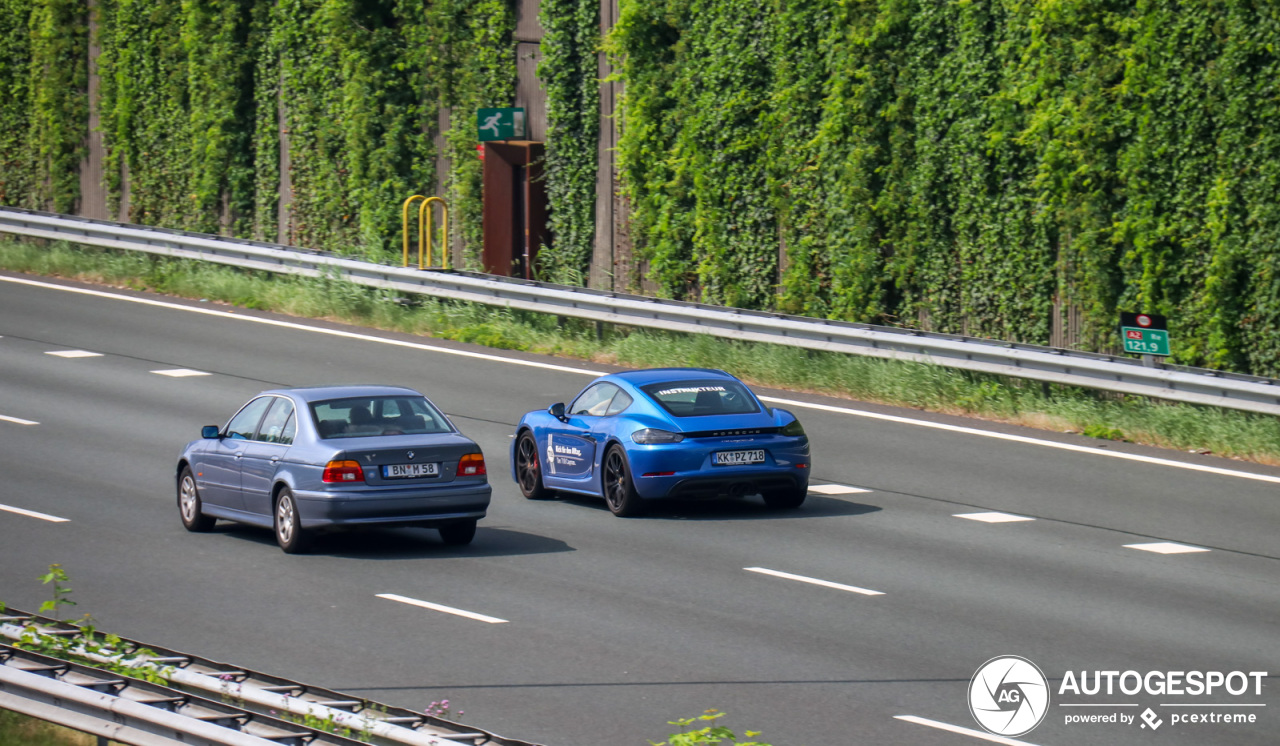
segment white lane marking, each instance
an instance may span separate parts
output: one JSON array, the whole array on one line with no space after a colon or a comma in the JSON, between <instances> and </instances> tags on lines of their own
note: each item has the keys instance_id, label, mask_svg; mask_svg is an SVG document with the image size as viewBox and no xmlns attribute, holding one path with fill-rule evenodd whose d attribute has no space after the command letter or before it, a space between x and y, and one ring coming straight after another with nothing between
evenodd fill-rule
<instances>
[{"instance_id":1,"label":"white lane marking","mask_svg":"<svg viewBox=\"0 0 1280 746\"><path fill-rule=\"evenodd\" d=\"M65 522L69 522L69 519L67 519L47 514L6 505L0 504L0 510L56 523Z\"/></svg>"},{"instance_id":2,"label":"white lane marking","mask_svg":"<svg viewBox=\"0 0 1280 746\"><path fill-rule=\"evenodd\" d=\"M167 370L155 370L151 372L155 374L177 378L212 375L210 373L188 369L169 369Z\"/></svg>"},{"instance_id":3,"label":"white lane marking","mask_svg":"<svg viewBox=\"0 0 1280 746\"><path fill-rule=\"evenodd\" d=\"M1034 518L998 512L978 512L974 513L954 514L953 517L989 523L1000 523L1030 521L1036 520Z\"/></svg>"},{"instance_id":4,"label":"white lane marking","mask_svg":"<svg viewBox=\"0 0 1280 746\"><path fill-rule=\"evenodd\" d=\"M352 339L376 342L408 348L550 370L594 376L604 375L604 371L577 368L441 347L301 324L238 314L212 309L198 308L144 298L125 296L83 288L76 288L20 278L0 277L0 281L58 290L108 299L119 300L213 316ZM762 401L796 407L870 418L1051 448L1240 478L1280 484L1280 477L1188 463L1033 438L865 411L773 397L759 397Z\"/></svg>"},{"instance_id":5,"label":"white lane marking","mask_svg":"<svg viewBox=\"0 0 1280 746\"><path fill-rule=\"evenodd\" d=\"M1123 545L1127 548L1129 548L1161 554L1176 554L1206 552L1210 551L1209 549L1170 542L1154 542L1152 543L1146 543Z\"/></svg>"},{"instance_id":6,"label":"white lane marking","mask_svg":"<svg viewBox=\"0 0 1280 746\"><path fill-rule=\"evenodd\" d=\"M104 354L83 350L61 350L59 351L48 351L44 354L69 359L77 358L100 357Z\"/></svg>"},{"instance_id":7,"label":"white lane marking","mask_svg":"<svg viewBox=\"0 0 1280 746\"><path fill-rule=\"evenodd\" d=\"M790 406L863 417L997 439L1014 442L1150 464L1280 484L1280 477L1177 461L1147 456L1105 450L1093 447L1058 442L973 428L919 420L853 409L771 397L759 397L763 401Z\"/></svg>"},{"instance_id":8,"label":"white lane marking","mask_svg":"<svg viewBox=\"0 0 1280 746\"><path fill-rule=\"evenodd\" d=\"M0 421L3 421L21 425L38 425L38 422L15 417L10 416L0 415Z\"/></svg>"},{"instance_id":9,"label":"white lane marking","mask_svg":"<svg viewBox=\"0 0 1280 746\"><path fill-rule=\"evenodd\" d=\"M838 484L828 484L814 485L810 484L808 488L808 492L819 494L830 495L849 494L871 492L867 489Z\"/></svg>"},{"instance_id":10,"label":"white lane marking","mask_svg":"<svg viewBox=\"0 0 1280 746\"><path fill-rule=\"evenodd\" d=\"M1004 744L1008 746L1035 746L1029 742L1016 740L962 727L909 715L898 715L895 719L922 725L995 743Z\"/></svg>"},{"instance_id":11,"label":"white lane marking","mask_svg":"<svg viewBox=\"0 0 1280 746\"><path fill-rule=\"evenodd\" d=\"M846 591L863 595L873 596L884 595L883 592L857 587L814 578L757 567L749 567L744 570L765 575L808 583L824 587Z\"/></svg>"},{"instance_id":12,"label":"white lane marking","mask_svg":"<svg viewBox=\"0 0 1280 746\"><path fill-rule=\"evenodd\" d=\"M243 321L364 341L369 341L420 350L507 363L516 365L596 376L603 375L604 371L596 371L454 349L346 331L323 328L298 323L238 314L209 308L198 308L145 298L126 296L84 288L76 288L20 278L0 277L1 281L59 290L102 298L132 302L150 306L184 311L216 317Z\"/></svg>"},{"instance_id":13,"label":"white lane marking","mask_svg":"<svg viewBox=\"0 0 1280 746\"><path fill-rule=\"evenodd\" d=\"M492 624L508 623L508 620L488 616L464 610L432 603L395 594L377 594L377 597L406 604L442 612Z\"/></svg>"}]
</instances>

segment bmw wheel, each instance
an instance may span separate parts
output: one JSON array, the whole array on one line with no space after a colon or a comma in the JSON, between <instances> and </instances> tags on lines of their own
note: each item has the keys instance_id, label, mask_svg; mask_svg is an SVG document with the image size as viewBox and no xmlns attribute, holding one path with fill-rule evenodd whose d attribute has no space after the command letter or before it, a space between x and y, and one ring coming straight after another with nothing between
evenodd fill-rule
<instances>
[{"instance_id":1,"label":"bmw wheel","mask_svg":"<svg viewBox=\"0 0 1280 746\"><path fill-rule=\"evenodd\" d=\"M467 545L472 541L476 532L477 524L476 519L472 519L439 526L438 531L443 542L448 545L456 546Z\"/></svg>"},{"instance_id":2,"label":"bmw wheel","mask_svg":"<svg viewBox=\"0 0 1280 746\"><path fill-rule=\"evenodd\" d=\"M516 473L521 493L528 499L546 499L552 497L552 492L543 485L541 464L535 438L529 430L521 435L516 448Z\"/></svg>"},{"instance_id":3,"label":"bmw wheel","mask_svg":"<svg viewBox=\"0 0 1280 746\"><path fill-rule=\"evenodd\" d=\"M278 544L285 553L294 554L304 551L308 542L308 538L301 526L301 520L295 499L288 487L282 487L278 493L274 515L274 530Z\"/></svg>"},{"instance_id":4,"label":"bmw wheel","mask_svg":"<svg viewBox=\"0 0 1280 746\"><path fill-rule=\"evenodd\" d=\"M189 532L206 532L212 529L216 522L216 518L202 514L202 502L190 468L184 467L179 477L177 498L181 519L184 526Z\"/></svg>"},{"instance_id":5,"label":"bmw wheel","mask_svg":"<svg viewBox=\"0 0 1280 746\"><path fill-rule=\"evenodd\" d=\"M607 453L604 459L602 485L607 506L614 515L621 517L631 517L644 513L644 506L641 498L635 488L624 453L620 447L614 446Z\"/></svg>"}]
</instances>

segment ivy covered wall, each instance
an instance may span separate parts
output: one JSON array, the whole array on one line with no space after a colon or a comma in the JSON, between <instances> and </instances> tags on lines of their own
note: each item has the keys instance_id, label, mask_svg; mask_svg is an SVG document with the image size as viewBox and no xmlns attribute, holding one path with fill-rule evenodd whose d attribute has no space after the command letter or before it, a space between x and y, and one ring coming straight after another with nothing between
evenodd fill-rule
<instances>
[{"instance_id":1,"label":"ivy covered wall","mask_svg":"<svg viewBox=\"0 0 1280 746\"><path fill-rule=\"evenodd\" d=\"M553 243L541 252L543 277L583 283L592 255L601 105L597 55L603 42L624 93L617 156L629 235L646 267L644 280L668 296L1042 343L1061 337L1066 308L1084 319L1078 347L1114 348L1117 310L1142 310L1170 317L1176 361L1280 376L1280 6L1261 0L852 0L621 0L617 25L600 40L600 0L541 0L541 85L547 101L546 179ZM134 221L298 243L386 261L399 253L399 208L405 196L445 183L457 245L475 262L481 240L481 162L475 151L474 109L511 104L516 76L513 31L527 0L108 0L31 0L0 0L0 203L72 212L87 133L87 29L92 16L101 44L101 117L112 208Z\"/></svg>"},{"instance_id":2,"label":"ivy covered wall","mask_svg":"<svg viewBox=\"0 0 1280 746\"><path fill-rule=\"evenodd\" d=\"M623 0L621 18L607 42L626 86L620 158L633 211L632 235L665 295L1047 344L1063 307L1079 307L1086 323L1081 347L1114 347L1117 310L1142 310L1170 317L1177 361L1280 375L1280 6L1260 0L1076 0L937 3L929 0L775 0L763 7L734 0Z\"/></svg>"}]
</instances>

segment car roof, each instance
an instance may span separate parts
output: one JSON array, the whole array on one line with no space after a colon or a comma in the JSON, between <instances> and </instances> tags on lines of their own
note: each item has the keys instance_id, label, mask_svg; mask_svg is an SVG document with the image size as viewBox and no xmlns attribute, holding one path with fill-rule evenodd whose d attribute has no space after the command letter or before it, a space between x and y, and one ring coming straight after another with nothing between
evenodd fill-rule
<instances>
[{"instance_id":1,"label":"car roof","mask_svg":"<svg viewBox=\"0 0 1280 746\"><path fill-rule=\"evenodd\" d=\"M722 370L699 368L659 368L640 370L613 374L609 377L622 380L637 386L659 382L695 379L737 380L736 378Z\"/></svg>"},{"instance_id":2,"label":"car roof","mask_svg":"<svg viewBox=\"0 0 1280 746\"><path fill-rule=\"evenodd\" d=\"M406 387L382 385L364 384L362 385L333 385L275 389L262 392L264 394L284 394L308 403L348 397L379 396L423 396L420 392Z\"/></svg>"}]
</instances>

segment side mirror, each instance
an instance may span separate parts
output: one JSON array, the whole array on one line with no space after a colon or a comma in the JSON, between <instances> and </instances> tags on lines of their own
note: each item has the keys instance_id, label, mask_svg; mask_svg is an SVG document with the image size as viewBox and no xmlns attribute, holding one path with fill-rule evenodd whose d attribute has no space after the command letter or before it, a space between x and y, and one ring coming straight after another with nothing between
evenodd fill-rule
<instances>
[{"instance_id":1,"label":"side mirror","mask_svg":"<svg viewBox=\"0 0 1280 746\"><path fill-rule=\"evenodd\" d=\"M548 408L548 412L559 420L564 421L566 420L565 413L565 407L564 403L554 403Z\"/></svg>"},{"instance_id":2,"label":"side mirror","mask_svg":"<svg viewBox=\"0 0 1280 746\"><path fill-rule=\"evenodd\" d=\"M216 425L207 425L202 427L201 433L201 437L205 439L218 439L220 436L220 428Z\"/></svg>"}]
</instances>

